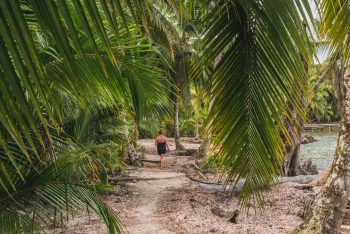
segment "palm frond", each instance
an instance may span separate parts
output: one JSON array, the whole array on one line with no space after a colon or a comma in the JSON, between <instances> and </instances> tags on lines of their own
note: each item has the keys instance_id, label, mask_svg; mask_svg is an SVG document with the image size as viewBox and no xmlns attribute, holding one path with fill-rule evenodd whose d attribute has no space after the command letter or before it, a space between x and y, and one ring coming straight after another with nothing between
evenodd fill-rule
<instances>
[{"instance_id":1,"label":"palm frond","mask_svg":"<svg viewBox=\"0 0 350 234\"><path fill-rule=\"evenodd\" d=\"M326 37L329 43L330 49L329 53L337 54L340 53L343 57L345 65L349 59L350 43L350 39L348 35L350 28L350 24L347 19L350 11L349 6L350 2L347 0L342 0L340 1L320 1L320 9L322 13L322 20L320 30L322 37ZM332 57L335 59L337 57Z\"/></svg>"},{"instance_id":2,"label":"palm frond","mask_svg":"<svg viewBox=\"0 0 350 234\"><path fill-rule=\"evenodd\" d=\"M17 189L13 193L7 194L1 194L0 205L0 233L34 232L49 227L54 228L61 227L62 223L68 222L69 216L72 212L83 212L87 207L93 211L104 220L110 233L120 233L121 231L119 222L116 213L112 210L96 195L96 191L105 191L108 187L102 185L100 186L89 183L89 177L93 176L97 171L102 168L99 163L86 154L80 154L80 156L71 157L71 155L58 157L57 161L41 166L37 173L33 173L34 168L26 168L28 175L33 175L25 182L18 181Z\"/></svg>"},{"instance_id":3,"label":"palm frond","mask_svg":"<svg viewBox=\"0 0 350 234\"><path fill-rule=\"evenodd\" d=\"M107 188L100 180L99 175L106 172L101 162L92 160L97 151L109 152L117 144L110 138L117 137L114 131L103 134L92 134L88 125L82 126L79 137L74 140L61 132L61 126L65 126L67 120L74 120L80 115L79 108L93 107L92 113L96 113L106 107L115 107L128 100L129 93L127 82L120 69L127 66L129 74L136 70L137 77L142 77L142 73L159 77L160 70L151 70L149 64L139 58L145 55L153 53L144 39L133 26L127 25L127 20L131 19L127 6L132 13L132 7L142 8L142 1L113 1L101 0L96 2L79 0L71 1L14 1L6 0L0 2L0 107L0 219L0 232L31 232L51 224L55 225L61 222L59 216L68 212L88 206L105 221L111 233L120 232L118 221L114 212L96 196L96 191ZM70 109L71 117L64 113L62 107ZM144 62L139 69L134 62ZM153 85L156 89L162 86Z\"/></svg>"},{"instance_id":4,"label":"palm frond","mask_svg":"<svg viewBox=\"0 0 350 234\"><path fill-rule=\"evenodd\" d=\"M209 17L210 26L205 35L204 42L205 50L203 59L205 64L211 64L219 54L222 58L215 68L212 76L209 80L210 94L213 101L209 116L209 129L215 136L215 144L220 146L218 154L212 159L216 166L228 173L228 179L237 182L241 177L246 179L241 194L243 204L248 204L251 194L255 194L256 201L262 201L262 195L259 191L271 185L281 173L282 157L284 151L280 132L288 136L281 117L286 113L293 119L291 111L285 103L290 102L300 115L304 116L301 103L300 94L306 90L307 80L307 75L302 61L310 62L311 47L304 27L305 23L301 17L309 7L305 0L302 4L294 1L255 1L219 1Z\"/></svg>"}]
</instances>

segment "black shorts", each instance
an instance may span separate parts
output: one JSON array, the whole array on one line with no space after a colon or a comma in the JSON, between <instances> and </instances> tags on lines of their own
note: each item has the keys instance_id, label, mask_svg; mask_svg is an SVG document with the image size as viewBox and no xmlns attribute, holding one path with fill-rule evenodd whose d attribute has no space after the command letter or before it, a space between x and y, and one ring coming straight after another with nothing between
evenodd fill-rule
<instances>
[{"instance_id":1,"label":"black shorts","mask_svg":"<svg viewBox=\"0 0 350 234\"><path fill-rule=\"evenodd\" d=\"M158 143L157 148L158 155L165 154L166 154L166 145L164 144L159 144Z\"/></svg>"}]
</instances>

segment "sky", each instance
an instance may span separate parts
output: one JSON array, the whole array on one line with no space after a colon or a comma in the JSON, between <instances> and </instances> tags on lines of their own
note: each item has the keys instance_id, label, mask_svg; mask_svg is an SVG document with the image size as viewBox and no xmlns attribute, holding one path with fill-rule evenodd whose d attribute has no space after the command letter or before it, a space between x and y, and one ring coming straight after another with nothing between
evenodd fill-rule
<instances>
[{"instance_id":1,"label":"sky","mask_svg":"<svg viewBox=\"0 0 350 234\"><path fill-rule=\"evenodd\" d=\"M315 58L315 63L324 63L327 58L327 52L328 52L325 48L321 48L321 47L316 50L316 54L317 58ZM312 9L314 18L319 18L318 12L316 7L315 2L314 0L309 0L309 3Z\"/></svg>"}]
</instances>

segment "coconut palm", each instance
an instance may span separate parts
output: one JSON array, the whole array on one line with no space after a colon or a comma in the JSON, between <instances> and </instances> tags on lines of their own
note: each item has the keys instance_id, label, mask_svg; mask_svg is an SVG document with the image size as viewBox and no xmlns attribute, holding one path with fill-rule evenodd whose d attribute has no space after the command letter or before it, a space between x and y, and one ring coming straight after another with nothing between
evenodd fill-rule
<instances>
[{"instance_id":1,"label":"coconut palm","mask_svg":"<svg viewBox=\"0 0 350 234\"><path fill-rule=\"evenodd\" d=\"M199 87L195 85L190 89L191 91L191 102L193 110L195 123L195 135L196 139L199 139L200 135L199 133L200 123L205 117L206 113L206 108L205 110L206 102L203 92L200 92L200 87Z\"/></svg>"},{"instance_id":2,"label":"coconut palm","mask_svg":"<svg viewBox=\"0 0 350 234\"><path fill-rule=\"evenodd\" d=\"M0 185L4 186L0 190L0 216L1 222L0 233L37 232L44 228L62 226L68 219L68 213L83 212L87 208L93 211L105 221L111 233L120 232L119 222L115 213L97 196L96 191L104 192L110 188L106 182L106 171L102 161L97 156L117 143L106 141L103 137L111 139L111 135L105 133L96 138L96 126L91 130L92 125L85 125L87 121L78 121L83 128L71 127L71 133L75 132L75 137L62 132L49 127L50 139L39 123L38 128L42 134L42 139L45 145L41 146L39 142L35 141L38 146L39 158L29 146L30 158L28 159L17 144L12 140L7 141L11 154L16 160L17 170L7 158L7 152L3 150L0 152L2 165L7 169L6 180Z\"/></svg>"},{"instance_id":3,"label":"coconut palm","mask_svg":"<svg viewBox=\"0 0 350 234\"><path fill-rule=\"evenodd\" d=\"M1 95L0 134L0 175L0 233L32 232L44 227L60 225L68 219L68 213L88 207L103 219L111 233L120 232L119 224L115 213L96 195L96 191L104 191L110 187L103 183L100 176L105 170L103 164L94 158L97 152L95 147L92 151L86 144L81 144L82 137L74 140L61 130L69 119L79 119L80 109L87 110L87 107L93 107L92 112L96 113L100 109L122 106L134 98L133 93L138 89L140 100L133 105L132 111L139 117L143 105L150 103L159 98L159 89L155 92L151 87L163 88L163 82L158 81L161 74L159 69L154 69L152 50L135 28L125 26L127 17L120 2L98 1L6 1L0 2L0 48L2 52L0 56ZM72 110L70 115L63 111L63 106L68 104ZM148 92L141 96L140 87L148 88ZM109 141L99 144L101 151Z\"/></svg>"},{"instance_id":4,"label":"coconut palm","mask_svg":"<svg viewBox=\"0 0 350 234\"><path fill-rule=\"evenodd\" d=\"M131 61L134 68L142 65L143 56L150 48L134 27L129 27L131 18L141 25L141 33L148 35L165 48L174 59L172 76L177 87L174 91L175 128L177 122L179 87L187 81L187 61L191 39L186 30L192 30L199 15L199 2L207 6L208 19L203 37L203 66L212 65L217 57L222 56L207 83L207 92L212 102L208 118L207 131L213 134L214 145L221 147L212 162L215 166L228 174L228 178L236 182L241 178L246 178L241 194L243 203L247 203L250 194L255 192L257 201L262 199L260 190L269 186L281 173L284 151L281 135L291 142L289 132L284 125L284 118L293 120L296 112L303 117L302 93L307 89L307 76L304 64L311 62L312 52L307 32L312 13L307 1L287 0L283 1L229 0L209 1L148 1L144 0L112 1L102 0L96 1L66 0L48 1L26 0L21 1L1 0L0 5L0 142L1 147L0 168L0 208L0 230L4 232L29 232L46 223L58 224L56 215L87 205L105 220L110 232L120 232L115 214L94 193L107 187L97 177L103 170L99 162L92 159L90 154L79 154L70 158L70 147L79 148L76 144L61 140L58 134L64 117L60 110L61 100L56 93L58 88L63 96L74 96L79 106L89 106L92 98L98 103L97 109L107 105L130 111L133 118L140 113L141 94L130 96L134 91L133 83L125 81L125 69L125 60ZM343 121L332 173L308 227L324 228L323 219L334 230L340 223L332 224L327 209L335 217L342 217L344 210L326 203L331 197L332 204L346 204L347 193L343 193L347 175L349 139L350 82L347 76L343 80L344 88ZM324 0L324 31L332 40L332 46L347 59L349 49L348 36L349 26L344 17L348 15L348 0L334 1ZM176 27L169 22L176 22Z\"/></svg>"},{"instance_id":5,"label":"coconut palm","mask_svg":"<svg viewBox=\"0 0 350 234\"><path fill-rule=\"evenodd\" d=\"M179 115L180 101L181 97L183 97L187 103L190 96L189 87L189 80L190 56L196 51L193 45L194 42L197 38L201 29L199 7L200 3L196 1L183 1L173 0L167 1L160 0L150 2L140 13L139 23L143 26L141 31L153 41L161 46L171 67L169 70L170 77L175 85L170 95L172 97L174 117L174 134L176 149L181 150L185 149L180 140Z\"/></svg>"},{"instance_id":6,"label":"coconut palm","mask_svg":"<svg viewBox=\"0 0 350 234\"><path fill-rule=\"evenodd\" d=\"M321 32L324 37L328 39L331 53L337 54L338 59L341 59L341 67L339 74L341 74L339 83L341 88L339 97L340 103L341 122L336 151L334 157L327 180L313 209L311 216L301 229L301 233L337 233L343 220L350 191L349 186L349 168L350 130L350 79L348 75L350 43L348 35L350 25L346 17L350 13L348 7L350 2L346 0L338 1L331 1L325 0L320 2L322 17Z\"/></svg>"},{"instance_id":7,"label":"coconut palm","mask_svg":"<svg viewBox=\"0 0 350 234\"><path fill-rule=\"evenodd\" d=\"M248 195L268 186L281 174L282 156L284 152L280 131L290 140L286 127L283 123L283 115L293 119L292 107L302 116L304 116L302 107L301 92L306 90L307 78L303 62L309 62L312 49L305 28L305 22L309 22L307 16L312 14L307 2L293 1L219 1L209 14L208 28L204 38L204 50L203 64L212 64L218 55L222 53L222 58L215 68L210 80L210 98L213 102L209 115L209 129L214 135L214 142L216 146L220 145L219 152L211 161L219 168L228 173L228 178L236 181L241 178L246 178L241 194L243 203L248 202ZM261 200L260 192L255 199Z\"/></svg>"}]
</instances>

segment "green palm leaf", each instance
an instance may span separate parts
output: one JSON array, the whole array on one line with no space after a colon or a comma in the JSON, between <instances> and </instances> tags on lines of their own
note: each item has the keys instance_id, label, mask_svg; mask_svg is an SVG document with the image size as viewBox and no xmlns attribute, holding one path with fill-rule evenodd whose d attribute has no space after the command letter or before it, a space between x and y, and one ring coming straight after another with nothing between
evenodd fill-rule
<instances>
[{"instance_id":1,"label":"green palm leaf","mask_svg":"<svg viewBox=\"0 0 350 234\"><path fill-rule=\"evenodd\" d=\"M111 140L117 135L110 132L97 137L86 126L82 126L80 142L62 133L59 126L79 116L79 108L91 107L93 113L99 113L104 108L114 108L130 100L129 80L133 80L139 91L143 88L154 89L139 97L147 99L136 103L140 107L154 103L159 96L155 90L164 87L160 80L162 71L151 67L157 63L156 59L140 59L146 55L152 57L154 53L135 28L134 24L126 25L131 18L126 6L133 12L133 6L142 9L141 1L114 1L100 0L96 2L76 0L72 1L57 0L53 1L14 1L6 0L0 2L0 125L0 232L10 233L29 232L48 225L62 222L59 216L81 208L87 205L105 221L111 233L120 232L118 221L114 212L98 198L95 192L107 187L100 184L99 175L106 172L100 162L90 159L100 151L109 151L117 144ZM72 115L63 112L62 108L69 108ZM127 71L123 75L121 69ZM146 79L141 79L144 74Z\"/></svg>"},{"instance_id":2,"label":"green palm leaf","mask_svg":"<svg viewBox=\"0 0 350 234\"><path fill-rule=\"evenodd\" d=\"M83 212L87 206L104 220L110 233L119 233L121 232L116 213L112 210L96 195L95 191L104 191L103 187L88 185L82 181L75 183L74 180L79 176L86 177L86 172L90 171L89 169L83 170L77 166L85 167L80 163L82 158L74 158L70 157L61 157L53 164L46 166L40 174L18 188L17 191L7 196L2 195L0 202L0 233L16 233L21 232L28 233L33 231L37 231L49 225L53 227L60 227L62 220L61 215L67 216L64 220L68 219L68 214L72 212Z\"/></svg>"},{"instance_id":3,"label":"green palm leaf","mask_svg":"<svg viewBox=\"0 0 350 234\"><path fill-rule=\"evenodd\" d=\"M302 6L293 1L251 1L220 1L209 16L210 27L206 33L204 41L205 50L203 58L206 64L210 64L217 56L221 55L222 59L217 65L209 82L209 91L213 101L209 116L209 129L215 136L215 144L220 146L218 154L211 160L214 164L228 173L228 179L237 182L241 177L246 179L241 193L244 205L248 203L252 192L258 201L262 199L260 191L274 182L277 176L281 175L281 168L283 164L283 143L279 133L287 134L282 120L284 113L293 119L291 111L287 105L287 100L304 117L300 99L301 93L305 91L307 83L307 76L301 58L308 62L311 49L309 45L303 22L299 12L309 8L308 3L304 1Z\"/></svg>"},{"instance_id":4,"label":"green palm leaf","mask_svg":"<svg viewBox=\"0 0 350 234\"><path fill-rule=\"evenodd\" d=\"M320 8L322 12L322 19L320 31L322 36L327 38L330 43L330 53L341 54L345 65L348 61L349 57L350 45L350 38L348 37L348 33L350 29L350 24L347 18L350 11L348 7L350 3L348 0L342 0L340 1L320 1ZM340 59L332 55L333 60Z\"/></svg>"}]
</instances>

